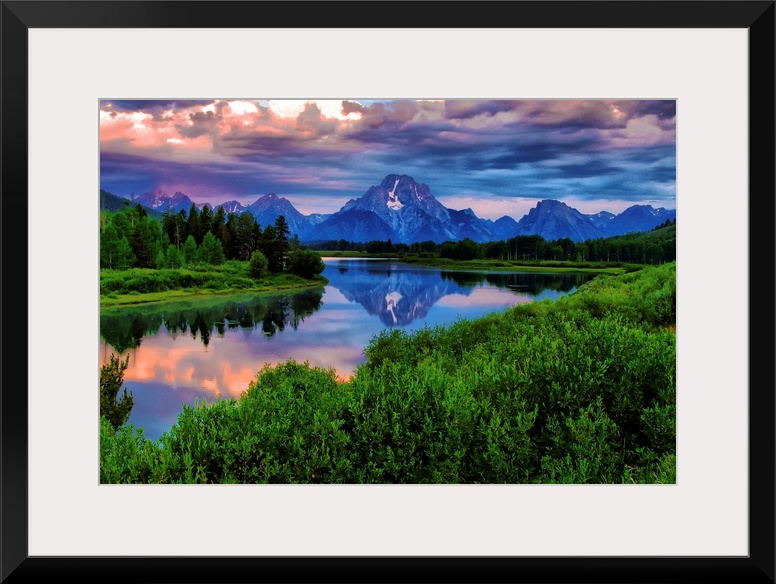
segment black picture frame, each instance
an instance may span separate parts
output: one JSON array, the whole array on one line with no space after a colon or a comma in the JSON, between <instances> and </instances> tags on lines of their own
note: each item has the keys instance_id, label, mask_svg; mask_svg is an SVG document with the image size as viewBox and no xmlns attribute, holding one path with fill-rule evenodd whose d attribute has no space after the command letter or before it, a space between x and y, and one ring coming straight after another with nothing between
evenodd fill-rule
<instances>
[{"instance_id":1,"label":"black picture frame","mask_svg":"<svg viewBox=\"0 0 776 584\"><path fill-rule=\"evenodd\" d=\"M749 252L750 284L749 407L749 555L745 557L228 557L29 557L27 546L27 466L28 412L27 394L15 389L27 386L27 343L27 247L27 210L18 204L2 213L2 269L7 286L2 288L2 384L0 388L2 475L2 507L0 579L4 582L53 582L74 579L78 582L339 582L670 582L741 583L774 582L774 165L774 1L569 1L445 2L444 11L419 9L424 2L413 2L413 20L409 24L394 2L361 2L363 13L380 15L357 27L503 27L515 22L515 28L745 28L749 35L749 112L758 112L749 125ZM2 193L28 193L27 126L27 30L36 27L82 28L185 27L265 27L267 23L293 22L294 28L321 27L333 21L332 2L299 2L217 1L27 1L2 1ZM349 27L339 20L336 27Z\"/></svg>"}]
</instances>

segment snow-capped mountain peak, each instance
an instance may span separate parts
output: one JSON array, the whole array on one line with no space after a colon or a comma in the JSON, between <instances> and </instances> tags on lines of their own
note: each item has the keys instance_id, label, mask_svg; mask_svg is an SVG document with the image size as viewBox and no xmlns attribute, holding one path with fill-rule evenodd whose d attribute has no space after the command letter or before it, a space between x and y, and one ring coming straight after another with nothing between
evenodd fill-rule
<instances>
[{"instance_id":1,"label":"snow-capped mountain peak","mask_svg":"<svg viewBox=\"0 0 776 584\"><path fill-rule=\"evenodd\" d=\"M188 196L178 191L173 195L169 195L158 188L142 194L134 198L133 202L138 203L146 207L162 212L168 212L177 213L182 210L189 211L193 202Z\"/></svg>"}]
</instances>

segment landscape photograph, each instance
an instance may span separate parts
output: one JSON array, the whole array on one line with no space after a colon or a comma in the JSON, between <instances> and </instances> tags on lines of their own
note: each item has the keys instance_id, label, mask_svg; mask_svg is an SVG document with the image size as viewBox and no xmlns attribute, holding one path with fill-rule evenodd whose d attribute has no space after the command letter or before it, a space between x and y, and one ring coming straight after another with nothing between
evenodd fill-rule
<instances>
[{"instance_id":1,"label":"landscape photograph","mask_svg":"<svg viewBox=\"0 0 776 584\"><path fill-rule=\"evenodd\" d=\"M99 390L99 474L100 484L676 484L676 101L672 99L275 99L241 97L204 99L99 99Z\"/></svg>"}]
</instances>

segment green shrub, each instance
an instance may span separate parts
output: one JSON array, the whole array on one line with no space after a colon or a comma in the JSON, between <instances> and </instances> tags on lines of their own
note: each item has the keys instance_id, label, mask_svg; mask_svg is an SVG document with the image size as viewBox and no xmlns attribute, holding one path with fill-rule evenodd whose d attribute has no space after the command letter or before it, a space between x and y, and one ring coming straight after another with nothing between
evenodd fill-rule
<instances>
[{"instance_id":1,"label":"green shrub","mask_svg":"<svg viewBox=\"0 0 776 584\"><path fill-rule=\"evenodd\" d=\"M260 280L269 274L269 262L266 256L261 251L254 251L251 255L249 260L250 270L250 276L256 280Z\"/></svg>"},{"instance_id":2,"label":"green shrub","mask_svg":"<svg viewBox=\"0 0 776 584\"><path fill-rule=\"evenodd\" d=\"M291 273L307 279L322 273L325 268L325 264L319 255L313 251L297 249L290 254L288 261L288 268Z\"/></svg>"},{"instance_id":3,"label":"green shrub","mask_svg":"<svg viewBox=\"0 0 776 584\"><path fill-rule=\"evenodd\" d=\"M117 431L105 417L100 417L100 484L124 484L164 482L164 470L159 461L159 447L143 436L142 428L135 429L132 425L121 426Z\"/></svg>"}]
</instances>

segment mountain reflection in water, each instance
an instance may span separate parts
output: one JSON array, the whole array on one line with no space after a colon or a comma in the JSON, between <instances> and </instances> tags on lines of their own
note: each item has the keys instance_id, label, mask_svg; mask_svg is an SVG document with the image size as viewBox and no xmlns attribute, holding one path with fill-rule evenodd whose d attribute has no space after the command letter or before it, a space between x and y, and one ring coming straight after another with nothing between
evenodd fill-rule
<instances>
[{"instance_id":1,"label":"mountain reflection in water","mask_svg":"<svg viewBox=\"0 0 776 584\"><path fill-rule=\"evenodd\" d=\"M430 308L443 298L454 294L470 297L474 291L489 288L501 289L528 296L524 301L545 297L558 297L571 291L590 277L581 274L503 273L445 271L385 261L385 266L376 267L372 262L339 259L328 261L337 264L337 269L325 271L331 286L342 292L344 297L363 306L368 314L377 316L386 327L404 327L416 320L425 318ZM503 295L501 308L516 303L516 299Z\"/></svg>"}]
</instances>

